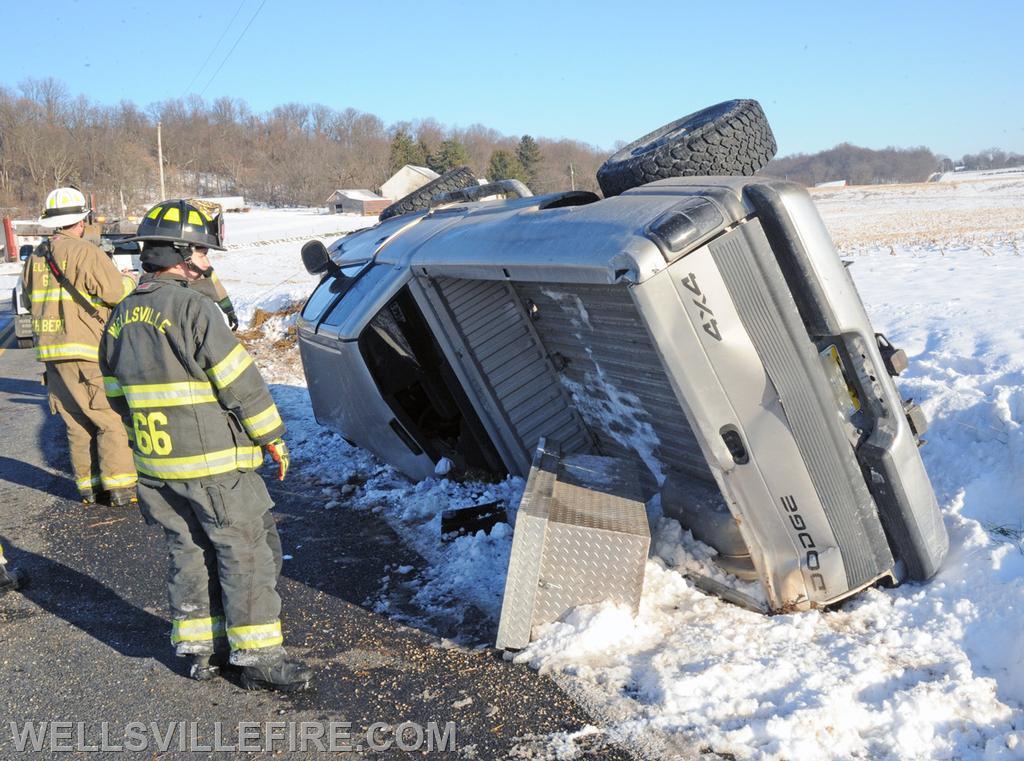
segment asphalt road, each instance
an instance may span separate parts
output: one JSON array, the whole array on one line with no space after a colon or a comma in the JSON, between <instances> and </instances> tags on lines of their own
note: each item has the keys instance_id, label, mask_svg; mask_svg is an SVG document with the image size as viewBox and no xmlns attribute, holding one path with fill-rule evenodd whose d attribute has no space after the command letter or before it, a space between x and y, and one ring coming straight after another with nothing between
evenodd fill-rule
<instances>
[{"instance_id":1,"label":"asphalt road","mask_svg":"<svg viewBox=\"0 0 1024 761\"><path fill-rule=\"evenodd\" d=\"M5 313L0 315L0 439L0 538L12 567L31 575L27 589L0 597L0 758L272 758L544 758L547 736L598 724L548 678L505 661L492 649L472 651L444 645L443 622L433 631L416 630L373 612L365 602L380 593L382 579L394 566L420 563L381 519L368 512L313 509L314 494L275 492L276 514L285 548L304 545L286 565L280 584L287 646L316 668L315 684L307 691L290 695L245 691L225 677L204 684L189 680L169 644L164 582L166 563L162 534L146 526L137 511L78 505L69 472L63 423L50 414L32 351L12 348ZM366 732L373 724L399 725L407 721L421 727L425 744L435 722L434 746L415 751L397 748L392 729L378 727L371 736L377 748L368 750ZM73 722L48 728L44 749L34 754L19 752L15 741L25 722ZM597 732L588 736L589 749L572 758L626 759L635 757ZM403 747L416 746L420 732L411 725L404 730ZM254 730L239 738L239 721L260 723ZM218 726L221 747L244 745L245 750L216 750ZM446 722L454 722L454 738L444 735ZM158 744L173 729L167 751ZM67 746L100 749L54 752Z\"/></svg>"}]
</instances>

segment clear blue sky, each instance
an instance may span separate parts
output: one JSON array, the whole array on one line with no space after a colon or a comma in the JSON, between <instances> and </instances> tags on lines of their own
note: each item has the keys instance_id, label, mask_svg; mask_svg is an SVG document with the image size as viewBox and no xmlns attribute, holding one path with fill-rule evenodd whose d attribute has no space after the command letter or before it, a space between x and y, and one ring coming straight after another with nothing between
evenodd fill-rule
<instances>
[{"instance_id":1,"label":"clear blue sky","mask_svg":"<svg viewBox=\"0 0 1024 761\"><path fill-rule=\"evenodd\" d=\"M103 0L8 0L2 4L0 84L13 89L26 77L61 79L72 92L106 104L127 99L141 105L201 91L208 100L225 94L245 99L257 113L287 102L322 103L339 110L349 107L379 115L386 123L432 117L451 127L479 122L508 134L576 138L608 149L618 140L629 141L677 117L722 100L745 96L761 101L777 136L780 155L816 151L846 141L870 147L925 145L952 157L994 146L1024 153L1024 2L928 2L786 3L628 0L467 2L456 0L374 2L341 0L226 0L198 2ZM251 25L226 59L250 19Z\"/></svg>"}]
</instances>

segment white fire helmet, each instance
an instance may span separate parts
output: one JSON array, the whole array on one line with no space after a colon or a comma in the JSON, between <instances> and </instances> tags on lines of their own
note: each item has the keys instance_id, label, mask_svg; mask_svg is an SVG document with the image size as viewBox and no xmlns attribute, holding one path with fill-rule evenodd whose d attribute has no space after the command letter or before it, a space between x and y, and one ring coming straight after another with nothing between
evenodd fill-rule
<instances>
[{"instance_id":1,"label":"white fire helmet","mask_svg":"<svg viewBox=\"0 0 1024 761\"><path fill-rule=\"evenodd\" d=\"M81 191L71 187L61 187L49 193L46 199L44 211L39 220L40 225L50 228L63 228L74 224L86 218L90 212L85 198Z\"/></svg>"}]
</instances>

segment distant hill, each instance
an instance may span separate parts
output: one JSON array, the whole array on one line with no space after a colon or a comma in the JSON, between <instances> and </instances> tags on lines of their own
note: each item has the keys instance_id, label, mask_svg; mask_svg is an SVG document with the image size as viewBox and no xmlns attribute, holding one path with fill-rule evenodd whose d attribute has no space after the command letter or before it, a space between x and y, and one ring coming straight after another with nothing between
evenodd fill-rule
<instances>
[{"instance_id":1,"label":"distant hill","mask_svg":"<svg viewBox=\"0 0 1024 761\"><path fill-rule=\"evenodd\" d=\"M933 178L935 174L961 175L963 171L987 171L1017 170L1024 166L1024 155L1009 153L994 148L975 154L966 155L958 162L936 154L926 147L871 149L843 143L830 149L812 154L795 154L774 159L759 173L787 179L811 186L827 182L842 181L855 185L923 182ZM954 167L961 170L954 173Z\"/></svg>"}]
</instances>

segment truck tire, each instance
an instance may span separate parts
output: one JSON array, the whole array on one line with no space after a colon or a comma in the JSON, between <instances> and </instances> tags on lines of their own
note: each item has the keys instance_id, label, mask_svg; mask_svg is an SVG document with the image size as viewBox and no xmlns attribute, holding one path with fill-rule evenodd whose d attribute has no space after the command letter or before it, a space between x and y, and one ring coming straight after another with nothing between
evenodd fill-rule
<instances>
[{"instance_id":1,"label":"truck tire","mask_svg":"<svg viewBox=\"0 0 1024 761\"><path fill-rule=\"evenodd\" d=\"M752 175L772 158L778 146L759 102L748 99L737 99L711 106L672 122L622 148L605 161L597 173L597 179L606 198L652 181L682 176Z\"/></svg>"},{"instance_id":2,"label":"truck tire","mask_svg":"<svg viewBox=\"0 0 1024 761\"><path fill-rule=\"evenodd\" d=\"M399 215L428 209L432 198L438 194L457 190L477 184L477 180L470 168L463 166L451 170L402 198L383 210L379 217L382 222L391 217Z\"/></svg>"}]
</instances>

